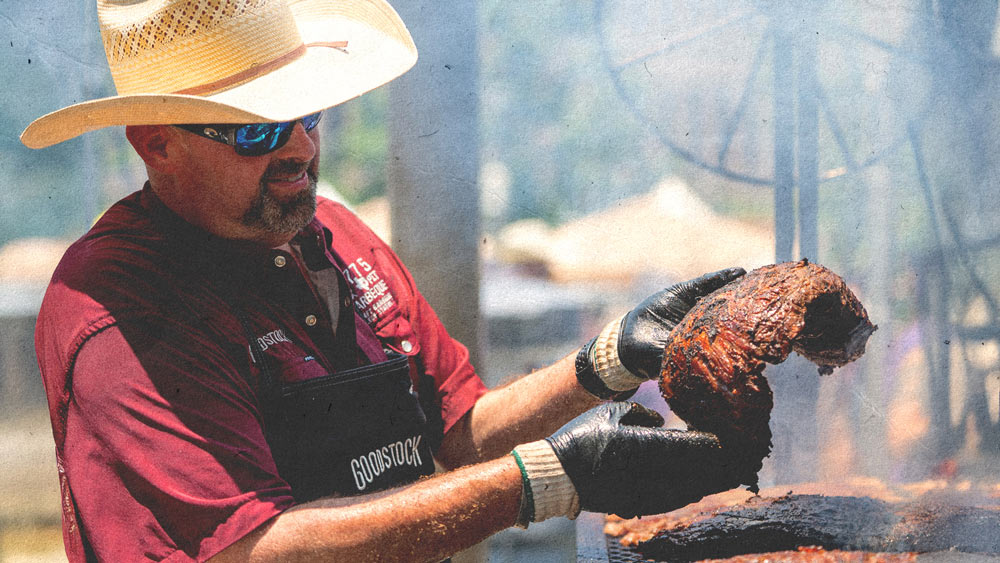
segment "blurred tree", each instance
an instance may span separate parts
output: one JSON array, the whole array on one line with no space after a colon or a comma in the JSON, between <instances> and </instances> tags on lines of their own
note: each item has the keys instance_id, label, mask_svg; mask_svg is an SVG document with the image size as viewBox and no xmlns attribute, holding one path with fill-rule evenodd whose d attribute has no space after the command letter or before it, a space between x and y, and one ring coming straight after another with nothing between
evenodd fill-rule
<instances>
[{"instance_id":1,"label":"blurred tree","mask_svg":"<svg viewBox=\"0 0 1000 563\"><path fill-rule=\"evenodd\" d=\"M601 54L591 25L593 8L587 3L534 3L527 10L524 4L487 0L480 7L480 48L482 95L482 158L486 163L501 162L509 171L511 182L505 221L533 217L556 223L604 208L623 198L645 192L673 168L674 158L663 146L655 142L633 116L623 109L610 79L601 66Z\"/></svg>"},{"instance_id":2,"label":"blurred tree","mask_svg":"<svg viewBox=\"0 0 1000 563\"><path fill-rule=\"evenodd\" d=\"M386 124L387 94L385 89L379 89L327 111L322 122L323 138L321 165L321 177L332 183L349 203L356 204L374 197L385 195L386 187L386 162L388 146L388 136Z\"/></svg>"}]
</instances>

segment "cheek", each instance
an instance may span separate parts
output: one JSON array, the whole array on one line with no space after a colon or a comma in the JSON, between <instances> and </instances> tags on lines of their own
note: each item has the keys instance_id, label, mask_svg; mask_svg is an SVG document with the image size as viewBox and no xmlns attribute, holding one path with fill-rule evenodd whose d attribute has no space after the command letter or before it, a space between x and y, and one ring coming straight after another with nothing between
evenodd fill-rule
<instances>
[{"instance_id":1,"label":"cheek","mask_svg":"<svg viewBox=\"0 0 1000 563\"><path fill-rule=\"evenodd\" d=\"M206 160L190 170L191 190L191 197L199 201L202 208L211 214L229 218L240 217L259 194L260 182L263 172L252 162L240 162L234 159L229 159L223 162Z\"/></svg>"},{"instance_id":2,"label":"cheek","mask_svg":"<svg viewBox=\"0 0 1000 563\"><path fill-rule=\"evenodd\" d=\"M310 169L315 176L317 174L319 166L321 151L321 146L319 129L318 127L307 133L312 140L315 146L315 155L312 162L310 164Z\"/></svg>"}]
</instances>

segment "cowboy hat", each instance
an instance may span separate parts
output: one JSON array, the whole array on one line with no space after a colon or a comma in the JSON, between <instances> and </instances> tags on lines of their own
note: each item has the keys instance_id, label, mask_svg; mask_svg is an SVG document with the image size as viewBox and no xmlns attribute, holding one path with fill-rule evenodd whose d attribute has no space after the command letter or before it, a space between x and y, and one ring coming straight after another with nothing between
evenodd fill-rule
<instances>
[{"instance_id":1,"label":"cowboy hat","mask_svg":"<svg viewBox=\"0 0 1000 563\"><path fill-rule=\"evenodd\" d=\"M21 141L30 148L43 148L107 126L202 123L245 123L289 121L350 100L403 74L415 63L418 54L407 29L391 6L382 0L96 0L102 39L118 95L72 105L36 119L22 132Z\"/></svg>"}]
</instances>

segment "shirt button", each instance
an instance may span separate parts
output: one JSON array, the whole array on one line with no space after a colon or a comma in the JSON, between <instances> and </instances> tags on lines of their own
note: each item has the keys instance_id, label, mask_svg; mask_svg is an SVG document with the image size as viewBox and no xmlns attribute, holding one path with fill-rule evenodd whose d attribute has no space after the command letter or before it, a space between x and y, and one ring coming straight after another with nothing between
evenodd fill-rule
<instances>
[{"instance_id":1,"label":"shirt button","mask_svg":"<svg viewBox=\"0 0 1000 563\"><path fill-rule=\"evenodd\" d=\"M318 323L317 318L315 315L310 314L305 317L304 321L307 326L314 326Z\"/></svg>"},{"instance_id":2,"label":"shirt button","mask_svg":"<svg viewBox=\"0 0 1000 563\"><path fill-rule=\"evenodd\" d=\"M413 346L411 342L407 340L403 340L400 344L401 348L405 353L409 353L413 350Z\"/></svg>"},{"instance_id":3,"label":"shirt button","mask_svg":"<svg viewBox=\"0 0 1000 563\"><path fill-rule=\"evenodd\" d=\"M286 258L282 255L279 255L275 256L274 261L275 266L279 268L283 268L286 264Z\"/></svg>"},{"instance_id":4,"label":"shirt button","mask_svg":"<svg viewBox=\"0 0 1000 563\"><path fill-rule=\"evenodd\" d=\"M343 300L343 306L346 307L350 307L352 303L350 297L345 297Z\"/></svg>"}]
</instances>

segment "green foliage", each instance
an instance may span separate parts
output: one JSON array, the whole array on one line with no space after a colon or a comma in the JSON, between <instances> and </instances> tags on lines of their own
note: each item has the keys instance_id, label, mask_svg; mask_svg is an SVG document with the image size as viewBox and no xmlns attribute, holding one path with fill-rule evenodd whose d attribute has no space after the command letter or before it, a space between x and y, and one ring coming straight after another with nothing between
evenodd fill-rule
<instances>
[{"instance_id":1,"label":"green foliage","mask_svg":"<svg viewBox=\"0 0 1000 563\"><path fill-rule=\"evenodd\" d=\"M592 8L589 3L534 3L530 10L517 3L490 1L480 5L481 109L482 159L501 163L510 171L509 206L504 221L538 217L555 224L606 207L625 197L644 192L673 167L673 159L665 148L651 140L650 135L622 104L604 67L594 31Z\"/></svg>"},{"instance_id":2,"label":"green foliage","mask_svg":"<svg viewBox=\"0 0 1000 563\"><path fill-rule=\"evenodd\" d=\"M387 90L382 88L327 111L321 124L323 128L321 166L321 177L334 185L349 203L356 204L370 198L384 195L386 190L386 163L388 147L388 134L386 124L387 102Z\"/></svg>"}]
</instances>

